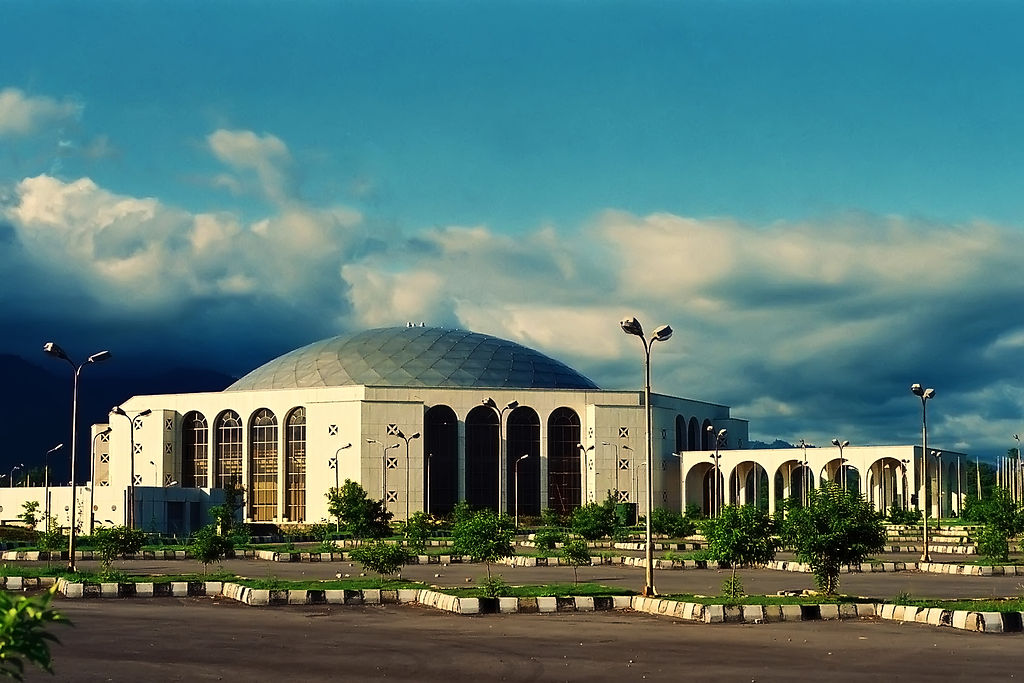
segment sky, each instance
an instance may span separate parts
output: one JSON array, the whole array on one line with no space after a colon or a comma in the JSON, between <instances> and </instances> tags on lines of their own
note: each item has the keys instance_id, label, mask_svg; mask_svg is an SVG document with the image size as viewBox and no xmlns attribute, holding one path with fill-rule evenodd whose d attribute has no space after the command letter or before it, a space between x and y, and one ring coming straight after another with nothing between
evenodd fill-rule
<instances>
[{"instance_id":1,"label":"sky","mask_svg":"<svg viewBox=\"0 0 1024 683\"><path fill-rule=\"evenodd\" d=\"M1004 454L1024 427L1024 83L1019 38L1024 4L992 1L515 1L76 2L8 0L0 30L0 349L45 364L40 345L54 339L77 359L107 348L124 369L193 366L241 375L283 352L327 336L410 321L471 329L530 345L577 368L606 389L632 388L642 382L642 349L617 323L634 314L650 329L668 322L676 334L653 350L654 391L731 405L755 439L863 444L913 443L920 439L921 402L908 391L914 381L937 390L928 412L930 443L984 457Z\"/></svg>"}]
</instances>

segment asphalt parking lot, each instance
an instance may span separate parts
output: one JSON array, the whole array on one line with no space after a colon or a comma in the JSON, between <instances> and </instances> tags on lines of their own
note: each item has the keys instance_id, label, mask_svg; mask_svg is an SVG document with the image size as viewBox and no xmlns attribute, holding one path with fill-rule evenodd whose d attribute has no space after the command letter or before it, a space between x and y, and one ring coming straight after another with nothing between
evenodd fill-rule
<instances>
[{"instance_id":1,"label":"asphalt parking lot","mask_svg":"<svg viewBox=\"0 0 1024 683\"><path fill-rule=\"evenodd\" d=\"M146 600L58 600L57 605L75 624L56 630L63 643L54 647L56 678L32 672L29 681L315 681L344 680L454 681L473 680L528 681L690 680L711 681L954 680L1008 679L1019 673L1019 635L989 635L880 621L807 622L760 625L702 625L634 613L608 612L581 614L459 616L415 606L351 607L321 606L253 608L217 598L169 599Z\"/></svg>"}]
</instances>

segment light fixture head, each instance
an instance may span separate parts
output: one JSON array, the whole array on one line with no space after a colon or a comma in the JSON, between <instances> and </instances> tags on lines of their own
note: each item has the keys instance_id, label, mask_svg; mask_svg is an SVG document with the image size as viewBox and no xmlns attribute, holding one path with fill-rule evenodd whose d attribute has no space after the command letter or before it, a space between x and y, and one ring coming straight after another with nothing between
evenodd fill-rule
<instances>
[{"instance_id":1,"label":"light fixture head","mask_svg":"<svg viewBox=\"0 0 1024 683\"><path fill-rule=\"evenodd\" d=\"M58 450L63 447L64 443L60 443L55 446L46 452L46 456Z\"/></svg>"},{"instance_id":2,"label":"light fixture head","mask_svg":"<svg viewBox=\"0 0 1024 683\"><path fill-rule=\"evenodd\" d=\"M100 436L105 435L111 433L112 429L109 425L106 428L97 433L97 436Z\"/></svg>"},{"instance_id":3,"label":"light fixture head","mask_svg":"<svg viewBox=\"0 0 1024 683\"><path fill-rule=\"evenodd\" d=\"M718 435L719 438L724 438L728 435L727 429L724 428L719 430Z\"/></svg>"},{"instance_id":4,"label":"light fixture head","mask_svg":"<svg viewBox=\"0 0 1024 683\"><path fill-rule=\"evenodd\" d=\"M710 433L714 433L714 429L712 425L707 425L706 427L706 431Z\"/></svg>"},{"instance_id":5,"label":"light fixture head","mask_svg":"<svg viewBox=\"0 0 1024 683\"><path fill-rule=\"evenodd\" d=\"M930 399L934 397L936 392L933 388L929 388L925 390L923 395L925 399Z\"/></svg>"},{"instance_id":6,"label":"light fixture head","mask_svg":"<svg viewBox=\"0 0 1024 683\"><path fill-rule=\"evenodd\" d=\"M497 406L492 397L487 397L482 400L481 404L490 407L497 410Z\"/></svg>"},{"instance_id":7,"label":"light fixture head","mask_svg":"<svg viewBox=\"0 0 1024 683\"><path fill-rule=\"evenodd\" d=\"M630 317L620 321L620 326L625 333L637 336L643 337L644 334L642 326L638 320L634 317Z\"/></svg>"},{"instance_id":8,"label":"light fixture head","mask_svg":"<svg viewBox=\"0 0 1024 683\"><path fill-rule=\"evenodd\" d=\"M338 451L343 450L352 447L352 443L347 443L337 449Z\"/></svg>"},{"instance_id":9,"label":"light fixture head","mask_svg":"<svg viewBox=\"0 0 1024 683\"><path fill-rule=\"evenodd\" d=\"M96 363L108 360L112 354L107 350L103 350L92 355L87 358L87 363Z\"/></svg>"},{"instance_id":10,"label":"light fixture head","mask_svg":"<svg viewBox=\"0 0 1024 683\"><path fill-rule=\"evenodd\" d=\"M529 454L525 454L518 458L518 462L519 461L529 458Z\"/></svg>"},{"instance_id":11,"label":"light fixture head","mask_svg":"<svg viewBox=\"0 0 1024 683\"><path fill-rule=\"evenodd\" d=\"M506 409L507 409L511 410L516 408L519 406L519 402L516 400L512 400L506 405Z\"/></svg>"},{"instance_id":12,"label":"light fixture head","mask_svg":"<svg viewBox=\"0 0 1024 683\"><path fill-rule=\"evenodd\" d=\"M831 441L831 443L835 446L840 446L840 443L838 439L837 438L833 438Z\"/></svg>"},{"instance_id":13,"label":"light fixture head","mask_svg":"<svg viewBox=\"0 0 1024 683\"><path fill-rule=\"evenodd\" d=\"M632 451L633 449L628 445L623 445L620 447L624 450L628 450Z\"/></svg>"},{"instance_id":14,"label":"light fixture head","mask_svg":"<svg viewBox=\"0 0 1024 683\"><path fill-rule=\"evenodd\" d=\"M112 413L115 414L122 416L127 416L126 412L124 411L122 407L118 405L119 406L114 406L111 410Z\"/></svg>"},{"instance_id":15,"label":"light fixture head","mask_svg":"<svg viewBox=\"0 0 1024 683\"><path fill-rule=\"evenodd\" d=\"M70 359L62 348L57 344L53 342L46 342L43 347L43 351L48 354L62 359L70 361Z\"/></svg>"},{"instance_id":16,"label":"light fixture head","mask_svg":"<svg viewBox=\"0 0 1024 683\"><path fill-rule=\"evenodd\" d=\"M149 415L153 413L151 409L147 409L142 411L136 416L139 417L144 417Z\"/></svg>"},{"instance_id":17,"label":"light fixture head","mask_svg":"<svg viewBox=\"0 0 1024 683\"><path fill-rule=\"evenodd\" d=\"M842 445L844 448L849 446L850 444L851 443L847 440L842 441Z\"/></svg>"},{"instance_id":18,"label":"light fixture head","mask_svg":"<svg viewBox=\"0 0 1024 683\"><path fill-rule=\"evenodd\" d=\"M924 391L921 385L917 383L911 385L910 389L912 393L918 396L923 396Z\"/></svg>"},{"instance_id":19,"label":"light fixture head","mask_svg":"<svg viewBox=\"0 0 1024 683\"><path fill-rule=\"evenodd\" d=\"M666 324L659 327L653 332L653 341L666 341L672 336L673 332L671 326Z\"/></svg>"},{"instance_id":20,"label":"light fixture head","mask_svg":"<svg viewBox=\"0 0 1024 683\"><path fill-rule=\"evenodd\" d=\"M410 440L420 439L421 435L419 432L416 432L410 438Z\"/></svg>"}]
</instances>

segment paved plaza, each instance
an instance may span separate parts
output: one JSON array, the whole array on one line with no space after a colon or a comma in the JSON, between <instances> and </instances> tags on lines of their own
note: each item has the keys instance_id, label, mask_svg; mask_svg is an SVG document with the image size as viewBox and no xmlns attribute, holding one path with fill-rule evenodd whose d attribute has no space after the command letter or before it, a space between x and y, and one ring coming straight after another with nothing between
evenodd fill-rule
<instances>
[{"instance_id":1,"label":"paved plaza","mask_svg":"<svg viewBox=\"0 0 1024 683\"><path fill-rule=\"evenodd\" d=\"M414 606L356 607L305 606L254 609L224 599L166 599L150 600L59 600L59 608L74 621L75 627L58 629L63 644L55 648L56 680L74 682L125 681L327 681L331 680L474 681L676 681L681 679L709 681L930 680L1006 680L1019 673L1017 636L995 636L890 622L864 621L784 623L752 626L690 624L664 617L608 612L582 614L458 616ZM27 679L43 682L54 678L33 672Z\"/></svg>"}]
</instances>

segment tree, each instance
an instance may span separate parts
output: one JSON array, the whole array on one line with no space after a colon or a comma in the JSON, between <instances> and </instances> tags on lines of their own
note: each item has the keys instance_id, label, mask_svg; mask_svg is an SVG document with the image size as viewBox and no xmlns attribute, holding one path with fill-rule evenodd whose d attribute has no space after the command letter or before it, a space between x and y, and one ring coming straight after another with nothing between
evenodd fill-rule
<instances>
[{"instance_id":1,"label":"tree","mask_svg":"<svg viewBox=\"0 0 1024 683\"><path fill-rule=\"evenodd\" d=\"M653 508L651 515L651 522L653 533L663 534L675 538L681 538L692 535L695 530L695 525L692 519L685 517L679 513L667 508Z\"/></svg>"},{"instance_id":2,"label":"tree","mask_svg":"<svg viewBox=\"0 0 1024 683\"><path fill-rule=\"evenodd\" d=\"M417 551L422 551L425 547L430 536L436 526L434 519L429 515L421 511L413 514L404 526L404 536L410 548Z\"/></svg>"},{"instance_id":3,"label":"tree","mask_svg":"<svg viewBox=\"0 0 1024 683\"><path fill-rule=\"evenodd\" d=\"M731 506L724 507L719 516L702 522L701 527L708 544L708 552L710 557L717 561L729 563L733 572L723 586L725 595L733 599L739 598L743 593L742 585L736 577L736 570L739 565L764 564L774 559L778 545L775 535L775 524L766 511L753 506Z\"/></svg>"},{"instance_id":4,"label":"tree","mask_svg":"<svg viewBox=\"0 0 1024 683\"><path fill-rule=\"evenodd\" d=\"M978 551L985 557L998 562L1007 562L1009 558L1009 538L1024 530L1024 518L1019 505L1014 501L1010 492L997 486L981 508L981 514L984 525L978 541Z\"/></svg>"},{"instance_id":5,"label":"tree","mask_svg":"<svg viewBox=\"0 0 1024 683\"><path fill-rule=\"evenodd\" d=\"M380 577L381 586L383 586L385 575L395 574L403 565L409 561L409 554L402 546L378 540L373 543L360 546L351 551L351 557L359 562L366 568L378 573Z\"/></svg>"},{"instance_id":6,"label":"tree","mask_svg":"<svg viewBox=\"0 0 1024 683\"><path fill-rule=\"evenodd\" d=\"M826 482L820 489L809 491L807 507L788 506L787 516L782 527L784 541L795 547L798 560L809 564L819 588L831 595L837 591L839 584L839 570L842 565L860 563L872 553L879 552L885 546L886 537L882 518L863 498L844 491L835 482Z\"/></svg>"},{"instance_id":7,"label":"tree","mask_svg":"<svg viewBox=\"0 0 1024 683\"><path fill-rule=\"evenodd\" d=\"M592 502L583 505L573 511L571 519L571 528L573 532L587 540L596 540L617 535L620 528L614 499L610 494L602 504Z\"/></svg>"},{"instance_id":8,"label":"tree","mask_svg":"<svg viewBox=\"0 0 1024 683\"><path fill-rule=\"evenodd\" d=\"M590 566L592 562L587 542L581 539L575 539L567 542L562 546L561 559L574 568L574 584L578 584L578 566Z\"/></svg>"},{"instance_id":9,"label":"tree","mask_svg":"<svg viewBox=\"0 0 1024 683\"><path fill-rule=\"evenodd\" d=\"M233 544L230 539L217 533L217 528L215 524L209 524L198 530L194 535L187 549L193 558L202 563L204 567L204 574L208 573L208 565L222 559L233 549Z\"/></svg>"},{"instance_id":10,"label":"tree","mask_svg":"<svg viewBox=\"0 0 1024 683\"><path fill-rule=\"evenodd\" d=\"M369 538L377 539L391 534L390 524L393 514L387 510L383 502L369 498L365 490L356 482L346 479L340 489L331 488L326 495L328 502L328 512L341 521L347 531L356 539Z\"/></svg>"},{"instance_id":11,"label":"tree","mask_svg":"<svg viewBox=\"0 0 1024 683\"><path fill-rule=\"evenodd\" d=\"M491 510L480 510L456 523L452 531L453 550L458 554L470 556L474 562L484 562L486 566L487 582L491 580L490 564L514 554L512 543L515 531L514 521L505 515L499 515Z\"/></svg>"},{"instance_id":12,"label":"tree","mask_svg":"<svg viewBox=\"0 0 1024 683\"><path fill-rule=\"evenodd\" d=\"M22 681L24 677L24 660L53 675L50 643L60 641L45 629L51 623L70 624L69 620L49 607L56 590L55 586L44 594L32 597L19 596L0 590L0 676Z\"/></svg>"},{"instance_id":13,"label":"tree","mask_svg":"<svg viewBox=\"0 0 1024 683\"><path fill-rule=\"evenodd\" d=\"M209 509L209 515L221 534L227 536L231 534L238 521L237 516L238 511L244 506L244 488L228 483L224 488L224 502Z\"/></svg>"},{"instance_id":14,"label":"tree","mask_svg":"<svg viewBox=\"0 0 1024 683\"><path fill-rule=\"evenodd\" d=\"M39 521L38 513L40 505L39 501L25 500L22 505L22 511L16 517L24 522L29 529L34 529Z\"/></svg>"},{"instance_id":15,"label":"tree","mask_svg":"<svg viewBox=\"0 0 1024 683\"><path fill-rule=\"evenodd\" d=\"M92 538L101 556L101 563L105 573L110 571L114 559L129 554L137 553L146 541L146 534L142 530L129 528L125 526L114 526L116 527L99 528L94 531Z\"/></svg>"}]
</instances>

